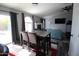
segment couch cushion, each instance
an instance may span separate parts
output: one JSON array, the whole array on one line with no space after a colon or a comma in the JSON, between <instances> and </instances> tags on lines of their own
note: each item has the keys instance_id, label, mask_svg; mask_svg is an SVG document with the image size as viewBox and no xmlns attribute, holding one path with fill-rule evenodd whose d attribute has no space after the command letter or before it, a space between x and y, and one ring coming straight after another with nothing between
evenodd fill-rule
<instances>
[{"instance_id":1,"label":"couch cushion","mask_svg":"<svg viewBox=\"0 0 79 59\"><path fill-rule=\"evenodd\" d=\"M51 33L51 38L54 39L52 38L57 39L61 39L62 35L62 31L58 29L47 29L47 31Z\"/></svg>"}]
</instances>

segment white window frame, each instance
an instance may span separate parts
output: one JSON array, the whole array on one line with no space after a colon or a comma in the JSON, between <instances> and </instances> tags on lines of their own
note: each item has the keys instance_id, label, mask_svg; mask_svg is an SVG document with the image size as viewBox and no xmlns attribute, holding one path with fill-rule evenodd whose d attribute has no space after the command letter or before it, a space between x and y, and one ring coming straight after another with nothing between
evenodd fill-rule
<instances>
[{"instance_id":1,"label":"white window frame","mask_svg":"<svg viewBox=\"0 0 79 59\"><path fill-rule=\"evenodd\" d=\"M25 19L25 31L27 32L31 32L33 29L33 22L31 17L30 16L26 16ZM27 24L29 25L26 25Z\"/></svg>"}]
</instances>

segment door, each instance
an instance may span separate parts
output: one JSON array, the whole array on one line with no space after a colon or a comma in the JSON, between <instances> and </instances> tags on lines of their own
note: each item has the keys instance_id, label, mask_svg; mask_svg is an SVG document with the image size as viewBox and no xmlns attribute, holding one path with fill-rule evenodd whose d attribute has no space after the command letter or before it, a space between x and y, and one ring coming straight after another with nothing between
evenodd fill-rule
<instances>
[{"instance_id":1,"label":"door","mask_svg":"<svg viewBox=\"0 0 79 59\"><path fill-rule=\"evenodd\" d=\"M5 45L12 42L12 32L11 29L12 31L11 27L11 23L10 14L7 12L1 12L0 10L0 44L5 44Z\"/></svg>"},{"instance_id":2,"label":"door","mask_svg":"<svg viewBox=\"0 0 79 59\"><path fill-rule=\"evenodd\" d=\"M78 56L79 54L79 4L76 4L76 2L73 6L73 12L72 23L71 36L72 34L70 41L69 51L69 55L74 56Z\"/></svg>"}]
</instances>

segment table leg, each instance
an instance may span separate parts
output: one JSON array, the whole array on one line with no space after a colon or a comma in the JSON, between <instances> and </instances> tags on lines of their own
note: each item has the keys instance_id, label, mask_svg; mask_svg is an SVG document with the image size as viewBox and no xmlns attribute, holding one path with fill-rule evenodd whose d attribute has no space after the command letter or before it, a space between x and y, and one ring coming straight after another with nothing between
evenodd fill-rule
<instances>
[{"instance_id":1,"label":"table leg","mask_svg":"<svg viewBox=\"0 0 79 59\"><path fill-rule=\"evenodd\" d=\"M49 35L49 49L51 49L51 32Z\"/></svg>"}]
</instances>

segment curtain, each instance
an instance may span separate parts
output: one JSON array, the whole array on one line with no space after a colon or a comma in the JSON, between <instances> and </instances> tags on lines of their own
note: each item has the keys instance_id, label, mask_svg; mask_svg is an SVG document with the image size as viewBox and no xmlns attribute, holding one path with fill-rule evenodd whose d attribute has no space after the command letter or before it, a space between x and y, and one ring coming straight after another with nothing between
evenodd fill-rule
<instances>
[{"instance_id":1,"label":"curtain","mask_svg":"<svg viewBox=\"0 0 79 59\"><path fill-rule=\"evenodd\" d=\"M46 20L44 18L44 29L46 29Z\"/></svg>"},{"instance_id":2,"label":"curtain","mask_svg":"<svg viewBox=\"0 0 79 59\"><path fill-rule=\"evenodd\" d=\"M25 31L25 24L24 17L24 13L22 13L22 31Z\"/></svg>"},{"instance_id":3,"label":"curtain","mask_svg":"<svg viewBox=\"0 0 79 59\"><path fill-rule=\"evenodd\" d=\"M34 26L35 21L34 20L34 16L32 15L33 27L33 31L35 28L35 24Z\"/></svg>"},{"instance_id":4,"label":"curtain","mask_svg":"<svg viewBox=\"0 0 79 59\"><path fill-rule=\"evenodd\" d=\"M12 40L14 44L15 42L15 44L20 42L20 38L18 29L17 18L17 14L13 12L10 12L11 20L12 33Z\"/></svg>"}]
</instances>

